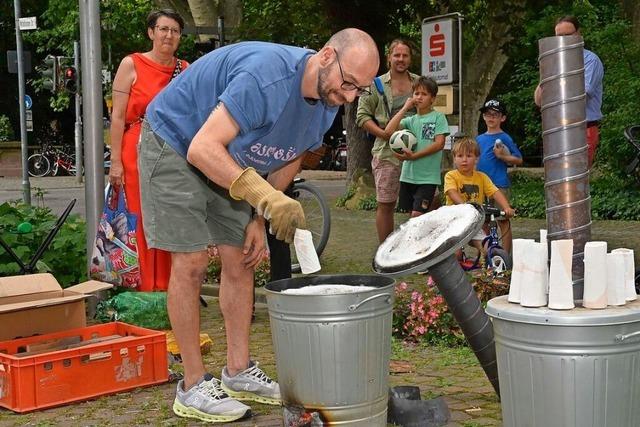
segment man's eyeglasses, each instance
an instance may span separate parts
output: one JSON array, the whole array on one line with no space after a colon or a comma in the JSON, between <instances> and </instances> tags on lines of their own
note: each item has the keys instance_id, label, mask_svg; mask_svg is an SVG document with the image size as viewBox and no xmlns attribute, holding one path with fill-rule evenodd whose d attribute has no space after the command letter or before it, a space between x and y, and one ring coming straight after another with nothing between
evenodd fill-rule
<instances>
[{"instance_id":1,"label":"man's eyeglasses","mask_svg":"<svg viewBox=\"0 0 640 427\"><path fill-rule=\"evenodd\" d=\"M173 28L165 26L155 26L161 34L166 35L170 32L174 35L179 36L181 35L181 30L178 28Z\"/></svg>"},{"instance_id":2,"label":"man's eyeglasses","mask_svg":"<svg viewBox=\"0 0 640 427\"><path fill-rule=\"evenodd\" d=\"M334 47L334 51L336 55L336 59L338 64L342 80L341 88L346 91L351 91L356 90L358 96L367 95L371 94L369 88L359 86L352 82L345 80L343 70L340 63L338 53Z\"/></svg>"}]
</instances>

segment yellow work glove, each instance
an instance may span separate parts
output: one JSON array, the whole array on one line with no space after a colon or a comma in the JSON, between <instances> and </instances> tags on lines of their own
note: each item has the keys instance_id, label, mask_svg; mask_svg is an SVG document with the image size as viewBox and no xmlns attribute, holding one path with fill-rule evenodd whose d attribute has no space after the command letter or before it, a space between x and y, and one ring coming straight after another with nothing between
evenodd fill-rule
<instances>
[{"instance_id":1,"label":"yellow work glove","mask_svg":"<svg viewBox=\"0 0 640 427\"><path fill-rule=\"evenodd\" d=\"M229 189L230 196L236 200L245 200L270 222L270 228L277 239L290 243L293 241L296 228L305 228L305 219L303 209L299 202L286 196L280 191L276 190L252 168L246 168L232 183Z\"/></svg>"}]
</instances>

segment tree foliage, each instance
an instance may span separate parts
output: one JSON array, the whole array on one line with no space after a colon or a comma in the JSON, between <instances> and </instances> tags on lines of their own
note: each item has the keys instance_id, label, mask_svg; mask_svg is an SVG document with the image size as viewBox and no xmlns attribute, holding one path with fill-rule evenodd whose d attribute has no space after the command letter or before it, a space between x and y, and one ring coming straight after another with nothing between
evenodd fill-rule
<instances>
[{"instance_id":1,"label":"tree foliage","mask_svg":"<svg viewBox=\"0 0 640 427\"><path fill-rule=\"evenodd\" d=\"M239 39L250 40L260 40L298 46L307 46L318 50L324 44L331 34L331 30L328 26L327 18L318 7L317 1L307 0L244 0L243 5L243 19L238 31Z\"/></svg>"},{"instance_id":2,"label":"tree foliage","mask_svg":"<svg viewBox=\"0 0 640 427\"><path fill-rule=\"evenodd\" d=\"M627 126L640 122L640 106L637 101L640 93L640 43L633 39L630 22L623 18L620 4L596 0L589 2L576 2L576 4L547 6L540 14L528 14L523 34L509 50L510 59L491 91L491 96L499 96L506 102L509 112L507 129L515 138L520 147L524 149L525 160L540 156L542 151L540 113L532 101L534 91L539 79L538 62L538 40L553 35L554 22L558 17L568 14L576 15L582 24L581 32L585 40L585 47L599 54L605 69L603 103L602 109L604 116L601 126L601 139L596 162L599 168L610 172L619 173L623 171L633 150L623 138L622 131Z\"/></svg>"}]
</instances>

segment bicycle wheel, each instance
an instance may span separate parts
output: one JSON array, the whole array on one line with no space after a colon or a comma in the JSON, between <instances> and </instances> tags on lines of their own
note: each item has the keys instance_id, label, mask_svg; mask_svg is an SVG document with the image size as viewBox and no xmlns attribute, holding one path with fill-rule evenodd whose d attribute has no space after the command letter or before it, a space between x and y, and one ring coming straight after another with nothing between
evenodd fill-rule
<instances>
[{"instance_id":1,"label":"bicycle wheel","mask_svg":"<svg viewBox=\"0 0 640 427\"><path fill-rule=\"evenodd\" d=\"M320 256L325 248L329 238L330 232L330 209L321 191L316 187L311 184L304 182L294 184L292 192L295 199L301 204L305 214L307 229L311 231L316 253ZM300 273L300 268L295 255L295 251L292 251L292 273Z\"/></svg>"},{"instance_id":2,"label":"bicycle wheel","mask_svg":"<svg viewBox=\"0 0 640 427\"><path fill-rule=\"evenodd\" d=\"M511 257L504 249L500 248L494 248L489 250L489 262L491 267L495 273L501 273L507 270L512 270L512 261Z\"/></svg>"},{"instance_id":3,"label":"bicycle wheel","mask_svg":"<svg viewBox=\"0 0 640 427\"><path fill-rule=\"evenodd\" d=\"M50 171L50 163L48 158L42 154L34 154L28 157L28 172L30 176L37 177L42 177L47 175Z\"/></svg>"}]
</instances>

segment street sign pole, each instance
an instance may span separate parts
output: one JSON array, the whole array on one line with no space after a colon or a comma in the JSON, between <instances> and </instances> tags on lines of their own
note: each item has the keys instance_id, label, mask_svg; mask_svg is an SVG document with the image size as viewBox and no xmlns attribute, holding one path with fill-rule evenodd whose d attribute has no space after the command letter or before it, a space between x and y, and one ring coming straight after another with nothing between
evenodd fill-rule
<instances>
[{"instance_id":1,"label":"street sign pole","mask_svg":"<svg viewBox=\"0 0 640 427\"><path fill-rule=\"evenodd\" d=\"M28 146L26 126L25 91L24 69L23 58L23 49L22 36L19 22L21 15L21 11L20 0L14 0L16 38L16 42L18 77L18 84L19 94L18 98L20 127L21 149L22 161L22 174L23 202L29 206L31 202L30 184L28 170Z\"/></svg>"},{"instance_id":2,"label":"street sign pole","mask_svg":"<svg viewBox=\"0 0 640 427\"><path fill-rule=\"evenodd\" d=\"M79 0L81 58L82 92L83 126L85 169L85 194L87 229L86 233L87 264L87 270L89 270L96 233L98 217L102 212L104 201L104 176L103 160L104 152L101 69L100 5L98 0Z\"/></svg>"},{"instance_id":3,"label":"street sign pole","mask_svg":"<svg viewBox=\"0 0 640 427\"><path fill-rule=\"evenodd\" d=\"M76 175L78 184L83 182L83 175L82 171L83 165L82 129L81 103L82 101L80 90L77 90L75 96L75 122L74 133L76 157ZM80 50L78 41L74 41L74 66L76 70L80 70ZM80 74L79 72L77 75L77 87L81 89Z\"/></svg>"}]
</instances>

